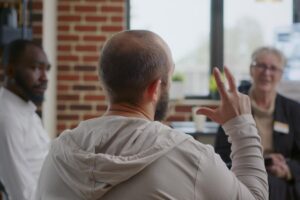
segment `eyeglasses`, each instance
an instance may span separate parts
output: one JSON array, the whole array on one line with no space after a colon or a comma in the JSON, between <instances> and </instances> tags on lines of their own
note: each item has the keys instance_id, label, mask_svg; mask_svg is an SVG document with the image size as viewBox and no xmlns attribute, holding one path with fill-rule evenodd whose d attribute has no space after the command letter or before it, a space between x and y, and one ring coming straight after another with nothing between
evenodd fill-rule
<instances>
[{"instance_id":1,"label":"eyeglasses","mask_svg":"<svg viewBox=\"0 0 300 200\"><path fill-rule=\"evenodd\" d=\"M260 72L263 72L268 70L271 72L269 73L276 74L280 74L284 71L278 67L273 65L269 66L267 64L263 63L253 62L252 65L253 66Z\"/></svg>"}]
</instances>

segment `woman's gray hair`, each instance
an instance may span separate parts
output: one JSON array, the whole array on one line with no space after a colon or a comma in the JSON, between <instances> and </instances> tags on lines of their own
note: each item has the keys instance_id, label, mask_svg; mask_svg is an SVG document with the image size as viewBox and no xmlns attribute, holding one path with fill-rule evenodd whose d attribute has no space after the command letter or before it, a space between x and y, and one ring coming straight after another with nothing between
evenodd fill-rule
<instances>
[{"instance_id":1,"label":"woman's gray hair","mask_svg":"<svg viewBox=\"0 0 300 200\"><path fill-rule=\"evenodd\" d=\"M261 47L257 49L252 53L251 58L251 65L252 63L257 61L257 58L266 53L272 54L276 56L280 61L283 67L286 65L286 59L284 55L281 51L274 47L268 46L265 46Z\"/></svg>"}]
</instances>

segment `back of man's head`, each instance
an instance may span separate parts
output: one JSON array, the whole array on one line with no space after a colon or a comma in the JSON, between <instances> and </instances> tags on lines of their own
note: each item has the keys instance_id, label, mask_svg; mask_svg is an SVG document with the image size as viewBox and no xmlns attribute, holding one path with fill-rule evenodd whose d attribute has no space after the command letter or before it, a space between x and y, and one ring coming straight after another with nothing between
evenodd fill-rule
<instances>
[{"instance_id":1,"label":"back of man's head","mask_svg":"<svg viewBox=\"0 0 300 200\"><path fill-rule=\"evenodd\" d=\"M110 101L113 103L120 103L122 102L134 104L138 103L141 99L143 93L149 84L156 80L161 79L163 87L167 84L168 76L168 72L172 63L172 61L169 49L165 42L157 35L153 32L141 30L134 30L130 31L125 31L115 35L107 41L102 50L100 58L100 67L99 72L101 81L109 96Z\"/></svg>"}]
</instances>

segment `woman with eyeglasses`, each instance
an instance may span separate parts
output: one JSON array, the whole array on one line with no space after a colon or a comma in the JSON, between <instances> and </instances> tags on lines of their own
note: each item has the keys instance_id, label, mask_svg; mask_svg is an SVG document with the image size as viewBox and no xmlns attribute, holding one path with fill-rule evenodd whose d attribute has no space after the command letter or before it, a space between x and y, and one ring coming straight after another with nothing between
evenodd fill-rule
<instances>
[{"instance_id":1,"label":"woman with eyeglasses","mask_svg":"<svg viewBox=\"0 0 300 200\"><path fill-rule=\"evenodd\" d=\"M285 59L283 55L279 50L272 47L261 47L252 54L252 61L250 67L250 73L253 83L240 86L239 90L244 93L248 94L251 100L252 108L252 112L258 128L265 158L265 163L269 178L269 200L289 200L300 199L300 104L279 94L276 89L278 84L281 80L285 63ZM228 138L220 126L216 138L215 147L216 152L219 153L224 162L231 167L231 161L230 157L231 149L231 144L227 141Z\"/></svg>"}]
</instances>

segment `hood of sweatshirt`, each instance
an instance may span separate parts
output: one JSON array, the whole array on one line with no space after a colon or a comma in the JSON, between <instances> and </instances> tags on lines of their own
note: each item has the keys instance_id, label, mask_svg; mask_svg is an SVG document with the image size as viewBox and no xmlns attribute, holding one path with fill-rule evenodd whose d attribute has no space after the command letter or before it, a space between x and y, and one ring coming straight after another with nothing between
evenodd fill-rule
<instances>
[{"instance_id":1,"label":"hood of sweatshirt","mask_svg":"<svg viewBox=\"0 0 300 200\"><path fill-rule=\"evenodd\" d=\"M78 197L92 199L97 199L103 196L107 192L120 183L126 181L163 156L175 147L189 138L187 135L176 131L160 123L137 118L130 118L118 116L106 116L82 122L77 128L63 132L59 138L53 141L50 151L52 162L58 174L62 179L74 192Z\"/></svg>"}]
</instances>

